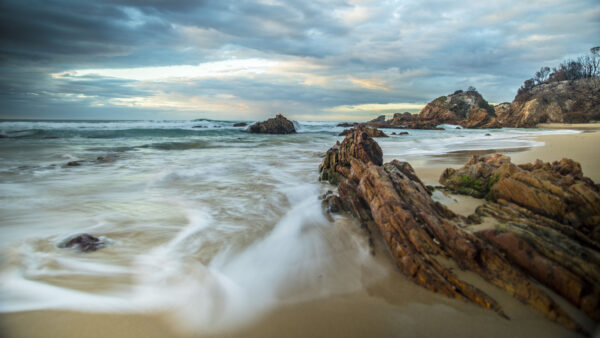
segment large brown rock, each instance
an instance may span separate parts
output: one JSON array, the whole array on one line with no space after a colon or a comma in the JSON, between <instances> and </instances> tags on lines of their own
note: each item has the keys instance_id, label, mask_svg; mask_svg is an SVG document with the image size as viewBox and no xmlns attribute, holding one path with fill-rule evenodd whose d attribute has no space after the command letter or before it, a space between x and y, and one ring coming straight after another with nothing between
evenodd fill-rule
<instances>
[{"instance_id":1,"label":"large brown rock","mask_svg":"<svg viewBox=\"0 0 600 338\"><path fill-rule=\"evenodd\" d=\"M295 133L296 131L293 123L282 115L279 114L274 117L276 118L271 118L263 122L258 122L250 126L247 130L251 133L276 134L286 134Z\"/></svg>"},{"instance_id":2,"label":"large brown rock","mask_svg":"<svg viewBox=\"0 0 600 338\"><path fill-rule=\"evenodd\" d=\"M539 85L517 95L511 105L509 112L502 122L505 126L518 127L534 127L539 123L582 123L600 120L600 83L598 78L553 82Z\"/></svg>"},{"instance_id":3,"label":"large brown rock","mask_svg":"<svg viewBox=\"0 0 600 338\"><path fill-rule=\"evenodd\" d=\"M580 164L570 159L564 159L550 163L546 163L539 160L533 163L516 166L510 162L510 157L499 154L494 154L486 157L473 156L464 167L458 170L449 168L444 171L440 178L440 183L456 193L466 194L476 197L487 197L493 200L504 200L515 204L536 214L551 218L561 223L569 226L596 242L600 243L600 188L591 180L583 176Z\"/></svg>"},{"instance_id":4,"label":"large brown rock","mask_svg":"<svg viewBox=\"0 0 600 338\"><path fill-rule=\"evenodd\" d=\"M473 107L469 112L466 118L460 123L462 127L469 128L499 128L501 127L495 117L489 114L489 112L482 108L477 107Z\"/></svg>"},{"instance_id":5,"label":"large brown rock","mask_svg":"<svg viewBox=\"0 0 600 338\"><path fill-rule=\"evenodd\" d=\"M511 104L512 103L506 102L495 105L494 108L493 106L496 117L496 118L500 125L502 125L506 124L506 122L510 114L510 110Z\"/></svg>"},{"instance_id":6,"label":"large brown rock","mask_svg":"<svg viewBox=\"0 0 600 338\"><path fill-rule=\"evenodd\" d=\"M492 309L505 316L497 302L482 290L457 277L454 272L443 264L442 259L451 259L462 269L473 271L492 284L502 288L549 318L576 331L581 329L560 306L541 289L529 281L528 276L506 259L502 252L487 241L463 229L467 219L458 216L431 198L430 193L407 162L393 161L382 166L380 149L367 157L364 150L377 149L376 144L365 132L357 129L342 142L329 150L320 167L321 178L338 184L339 203L359 220L363 226L380 232L400 271L418 285L447 296L472 302L486 308ZM506 159L498 156L480 165L489 166L491 171L506 164ZM331 180L331 172L335 173L335 179ZM587 302L592 304L594 299Z\"/></svg>"},{"instance_id":7,"label":"large brown rock","mask_svg":"<svg viewBox=\"0 0 600 338\"><path fill-rule=\"evenodd\" d=\"M441 175L440 182L452 191L480 197L487 196L490 200L477 209L475 215L470 216L471 221L490 216L498 222L493 228L478 231L476 235L484 239L506 254L509 260L540 282L568 300L595 320L600 320L600 189L593 181L583 175L580 164L568 158L550 163L540 161L519 165L512 164L508 156L495 154L485 157L474 156L460 170L448 169Z\"/></svg>"},{"instance_id":8,"label":"large brown rock","mask_svg":"<svg viewBox=\"0 0 600 338\"><path fill-rule=\"evenodd\" d=\"M482 108L490 115L494 116L493 108L489 106L489 105L478 92L474 90L466 91L459 90L452 94L447 96L442 96L427 104L419 114L419 119L423 121L428 120L432 120L437 121L438 124L444 123L457 124L464 119L466 119L470 111L474 108Z\"/></svg>"},{"instance_id":9,"label":"large brown rock","mask_svg":"<svg viewBox=\"0 0 600 338\"><path fill-rule=\"evenodd\" d=\"M350 172L350 160L354 158L366 163L371 162L381 166L383 159L382 151L378 144L368 135L368 128L364 126L356 126L351 133L347 135L341 144L339 142L328 150L322 162L319 167L320 180L326 180L333 184L337 184L340 180L349 176Z\"/></svg>"}]
</instances>

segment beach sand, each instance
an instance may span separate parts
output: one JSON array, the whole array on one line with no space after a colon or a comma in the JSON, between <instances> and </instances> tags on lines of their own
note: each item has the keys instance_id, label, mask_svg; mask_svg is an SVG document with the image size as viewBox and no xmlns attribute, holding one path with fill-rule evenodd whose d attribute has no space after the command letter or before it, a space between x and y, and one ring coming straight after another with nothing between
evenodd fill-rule
<instances>
[{"instance_id":1,"label":"beach sand","mask_svg":"<svg viewBox=\"0 0 600 338\"><path fill-rule=\"evenodd\" d=\"M183 326L165 314L155 313L142 314L90 313L56 310L30 311L4 314L0 315L0 337L44 337L48 338L95 337L201 337L217 336L242 337L299 337L316 336L339 337L506 337L575 337L579 335L544 318L503 291L484 282L476 274L464 272L478 286L496 298L511 319L505 320L492 311L430 292L412 283L393 268L393 263L380 240L375 240L375 258L391 267L388 276L358 292L332 296L311 301L284 305L269 312L259 320L243 327L233 326L225 332L211 333L182 330ZM531 162L537 158L547 161L558 160L565 156L581 162L585 175L600 182L600 157L597 152L600 141L600 131L577 134L545 136L536 139L545 142L546 146L507 153L515 163ZM415 165L415 170L426 184L439 185L437 181L443 169L450 166L459 168L471 154L448 154L443 164ZM466 215L471 213L482 201L462 196L448 196L448 205L453 211ZM560 299L567 310L582 322L590 331L594 332L594 323Z\"/></svg>"}]
</instances>

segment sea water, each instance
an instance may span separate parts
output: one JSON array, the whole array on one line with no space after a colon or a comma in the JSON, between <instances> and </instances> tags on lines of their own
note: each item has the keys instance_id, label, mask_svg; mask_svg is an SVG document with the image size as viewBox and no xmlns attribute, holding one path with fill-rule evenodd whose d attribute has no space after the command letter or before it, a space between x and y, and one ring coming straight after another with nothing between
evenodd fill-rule
<instances>
[{"instance_id":1,"label":"sea water","mask_svg":"<svg viewBox=\"0 0 600 338\"><path fill-rule=\"evenodd\" d=\"M320 196L334 187L318 181L317 168L325 152L344 137L337 136L343 129L333 122L296 122L297 135L260 135L247 133L244 127L233 127L234 121L195 120L190 121L0 121L0 184L0 312L48 309L67 309L80 311L137 313L158 311L169 313L183 325L195 330L217 332L238 323L248 322L279 306L360 290L392 271L373 259L367 239L354 220L346 215L335 215L332 222L322 211ZM530 129L467 130L444 124L444 131L408 130L409 134L377 139L386 157L422 164L453 152L494 149L515 149L543 145L532 137L546 134L574 132ZM81 232L103 237L109 244L106 248L88 253L58 247L66 239ZM405 130L385 129L386 134ZM67 164L79 160L77 167Z\"/></svg>"}]
</instances>

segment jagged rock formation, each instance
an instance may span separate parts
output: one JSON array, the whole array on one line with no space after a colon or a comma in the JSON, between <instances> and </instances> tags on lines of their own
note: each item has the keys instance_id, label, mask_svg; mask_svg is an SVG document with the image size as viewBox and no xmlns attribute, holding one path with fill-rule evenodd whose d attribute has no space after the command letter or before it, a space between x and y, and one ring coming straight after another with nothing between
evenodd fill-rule
<instances>
[{"instance_id":1,"label":"jagged rock formation","mask_svg":"<svg viewBox=\"0 0 600 338\"><path fill-rule=\"evenodd\" d=\"M547 232L542 224L530 230L529 223L535 223L535 219L522 224L523 231L506 231L500 228L475 234L467 230L468 224L479 220L477 215L467 218L457 215L433 199L408 162L393 161L382 165L382 151L361 127L357 129L329 150L319 168L321 179L338 185L338 196L330 195L323 204L351 212L365 228L381 233L399 269L412 281L430 290L452 297L472 302L486 308L492 309L505 316L497 302L483 291L459 278L438 258L451 259L461 268L473 271L492 284L500 287L552 320L574 330L582 328L547 294L528 279L530 275L560 293L595 319L598 311L598 278L597 250L583 244L575 251L561 250L572 246L577 237L567 236L551 227ZM486 177L489 187L468 187L484 195L492 191L494 198L501 200L504 190L494 188L503 180L511 177L504 172L528 170L510 165L510 160L499 155L484 160L472 159L471 167L464 169L477 179ZM489 215L496 211L501 217L510 217L511 213L527 212L495 203L487 209L480 208L481 215ZM562 235L565 240L552 247L545 244L546 238L522 244L527 236L538 239L539 233L552 239ZM581 214L590 210L578 208L581 212L573 214L583 225L593 223L597 218ZM564 261L573 266L555 266L556 259L563 256L571 256ZM564 163L550 167L560 174L570 164ZM572 191L581 192L580 183L575 182ZM574 198L591 198L587 193ZM504 250L513 252L505 257ZM573 172L577 172L576 166L572 164ZM539 265L537 259L546 259ZM590 254L594 259L586 261ZM545 188L547 183L538 183ZM571 230L583 234L582 230Z\"/></svg>"},{"instance_id":2,"label":"jagged rock formation","mask_svg":"<svg viewBox=\"0 0 600 338\"><path fill-rule=\"evenodd\" d=\"M571 81L552 82L536 86L517 95L514 100L507 115L502 118L503 125L514 127L534 127L539 123L548 123L552 122L565 123L582 123L600 120L600 78L590 78Z\"/></svg>"},{"instance_id":3,"label":"jagged rock formation","mask_svg":"<svg viewBox=\"0 0 600 338\"><path fill-rule=\"evenodd\" d=\"M493 106L495 114L496 114L496 118L500 125L502 126L506 125L506 121L509 115L510 115L510 111L511 103L509 102L504 102Z\"/></svg>"},{"instance_id":4,"label":"jagged rock formation","mask_svg":"<svg viewBox=\"0 0 600 338\"><path fill-rule=\"evenodd\" d=\"M262 122L258 122L250 126L247 130L251 133L278 134L286 134L295 133L296 131L293 123L282 115L278 113L275 117Z\"/></svg>"},{"instance_id":5,"label":"jagged rock formation","mask_svg":"<svg viewBox=\"0 0 600 338\"><path fill-rule=\"evenodd\" d=\"M435 121L439 124L445 123L458 124L463 120L467 118L471 111L474 109L480 108L493 118L495 115L494 110L483 98L477 91L473 90L465 91L459 90L452 94L447 96L442 96L429 103L423 108L419 114L419 119L423 121L431 120Z\"/></svg>"},{"instance_id":6,"label":"jagged rock formation","mask_svg":"<svg viewBox=\"0 0 600 338\"><path fill-rule=\"evenodd\" d=\"M381 115L376 118L368 122L378 123L382 123L386 121L386 119L385 115Z\"/></svg>"},{"instance_id":7,"label":"jagged rock formation","mask_svg":"<svg viewBox=\"0 0 600 338\"><path fill-rule=\"evenodd\" d=\"M387 128L410 129L418 129L439 130L443 130L443 128L437 128L438 123L435 121L424 121L420 120L418 115L412 114L408 112L403 113L395 113L392 119L386 121L384 115L379 116L378 118L365 123L366 125L377 128Z\"/></svg>"},{"instance_id":8,"label":"jagged rock formation","mask_svg":"<svg viewBox=\"0 0 600 338\"><path fill-rule=\"evenodd\" d=\"M511 163L509 157L497 153L483 158L473 156L465 166L458 170L446 169L439 181L453 191L479 196L486 195L490 200L478 209L471 218L492 217L499 222L494 228L478 231L476 235L483 238L504 251L509 259L540 282L564 297L596 321L600 320L600 189L590 178L584 177L579 163L568 159L547 163L538 160L534 162L517 166Z\"/></svg>"},{"instance_id":9,"label":"jagged rock formation","mask_svg":"<svg viewBox=\"0 0 600 338\"><path fill-rule=\"evenodd\" d=\"M501 126L495 117L489 114L489 112L482 108L472 107L468 113L466 118L460 123L462 127L469 128L500 128Z\"/></svg>"},{"instance_id":10,"label":"jagged rock formation","mask_svg":"<svg viewBox=\"0 0 600 338\"><path fill-rule=\"evenodd\" d=\"M360 125L355 128L361 128L371 137L389 137L384 132L374 127L368 127ZM354 132L354 128L344 130L337 136L345 136L353 132Z\"/></svg>"},{"instance_id":11,"label":"jagged rock formation","mask_svg":"<svg viewBox=\"0 0 600 338\"><path fill-rule=\"evenodd\" d=\"M497 128L501 126L497 121L495 115L494 108L489 105L477 91L473 90L465 91L459 90L450 95L440 97L427 104L418 115L412 114L407 112L394 114L393 118L386 121L384 114L377 118L366 123L367 125L379 128L391 128L424 129L439 130L438 125L443 124L460 124L467 128Z\"/></svg>"}]
</instances>

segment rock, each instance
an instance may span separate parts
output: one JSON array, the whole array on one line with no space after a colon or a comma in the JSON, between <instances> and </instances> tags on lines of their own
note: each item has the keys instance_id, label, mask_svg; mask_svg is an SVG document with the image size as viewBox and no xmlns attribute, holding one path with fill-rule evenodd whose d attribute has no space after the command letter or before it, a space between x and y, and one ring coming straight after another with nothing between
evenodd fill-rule
<instances>
[{"instance_id":1,"label":"rock","mask_svg":"<svg viewBox=\"0 0 600 338\"><path fill-rule=\"evenodd\" d=\"M207 126L197 125L195 126L191 127L193 128L207 128Z\"/></svg>"},{"instance_id":2,"label":"rock","mask_svg":"<svg viewBox=\"0 0 600 338\"><path fill-rule=\"evenodd\" d=\"M460 124L465 128L499 128L500 125L494 116L490 115L489 112L482 108L476 107L472 107L468 113L466 118Z\"/></svg>"},{"instance_id":3,"label":"rock","mask_svg":"<svg viewBox=\"0 0 600 338\"><path fill-rule=\"evenodd\" d=\"M462 129L462 128L458 126L454 129Z\"/></svg>"},{"instance_id":4,"label":"rock","mask_svg":"<svg viewBox=\"0 0 600 338\"><path fill-rule=\"evenodd\" d=\"M60 248L78 248L80 251L85 252L95 251L103 248L107 245L106 241L102 237L98 238L86 233L77 235L66 240L59 245Z\"/></svg>"},{"instance_id":5,"label":"rock","mask_svg":"<svg viewBox=\"0 0 600 338\"><path fill-rule=\"evenodd\" d=\"M326 180L333 184L337 184L340 180L349 176L350 172L350 159L357 159L366 163L372 162L380 166L383 162L383 157L381 149L377 143L372 138L368 136L367 127L363 126L357 126L353 131L347 135L340 145L339 142L328 150L322 162L319 167L320 180Z\"/></svg>"},{"instance_id":6,"label":"rock","mask_svg":"<svg viewBox=\"0 0 600 338\"><path fill-rule=\"evenodd\" d=\"M380 232L400 271L416 284L449 297L468 301L493 310L505 316L497 302L483 291L461 279L438 258L451 259L462 269L473 271L490 283L503 289L552 320L572 329L581 331L581 327L551 298L540 288L531 282L521 269L506 259L501 248L497 248L489 241L465 230L467 219L456 215L431 197L430 192L419 179L409 163L394 161L382 165L382 155L377 143L360 128L356 128L341 144L337 144L328 151L319 168L321 178L338 185L338 193L342 206L356 217L364 228ZM510 174L510 170L523 170L509 163L511 159L500 155L481 159L471 158L471 166L478 166L489 171L485 173L472 174L476 177L481 177ZM576 166L565 163L563 170L577 172ZM585 299L593 307L595 297Z\"/></svg>"},{"instance_id":7,"label":"rock","mask_svg":"<svg viewBox=\"0 0 600 338\"><path fill-rule=\"evenodd\" d=\"M241 123L237 123L233 124L233 127L244 127L248 125L248 124L244 122L239 122Z\"/></svg>"},{"instance_id":8,"label":"rock","mask_svg":"<svg viewBox=\"0 0 600 338\"><path fill-rule=\"evenodd\" d=\"M343 122L344 123L340 123L335 126L338 127L343 127L345 128L352 127L357 124L359 124L355 122L351 123Z\"/></svg>"},{"instance_id":9,"label":"rock","mask_svg":"<svg viewBox=\"0 0 600 338\"><path fill-rule=\"evenodd\" d=\"M368 122L370 122L379 123L386 122L386 118L385 115L381 115L376 118Z\"/></svg>"},{"instance_id":10,"label":"rock","mask_svg":"<svg viewBox=\"0 0 600 338\"><path fill-rule=\"evenodd\" d=\"M371 137L388 137L384 132L379 130L376 128L363 127L364 131ZM352 127L351 129L347 129L341 132L338 136L345 136L353 132L354 130Z\"/></svg>"},{"instance_id":11,"label":"rock","mask_svg":"<svg viewBox=\"0 0 600 338\"><path fill-rule=\"evenodd\" d=\"M495 154L482 158L474 155L464 167L458 170L446 169L440 178L440 183L452 191L477 197L486 197L494 201L503 200L513 203L532 212L555 220L571 227L597 243L600 243L600 189L591 179L584 177L579 163L568 159L564 159L550 163L545 163L539 160L533 163L516 166L510 162L510 157L499 154Z\"/></svg>"},{"instance_id":12,"label":"rock","mask_svg":"<svg viewBox=\"0 0 600 338\"><path fill-rule=\"evenodd\" d=\"M392 132L391 135L398 135L394 132Z\"/></svg>"},{"instance_id":13,"label":"rock","mask_svg":"<svg viewBox=\"0 0 600 338\"><path fill-rule=\"evenodd\" d=\"M407 122L411 122L415 120L416 115L414 115L409 112L406 112L402 113L395 113L390 121L390 124L398 126L406 124Z\"/></svg>"},{"instance_id":14,"label":"rock","mask_svg":"<svg viewBox=\"0 0 600 338\"><path fill-rule=\"evenodd\" d=\"M340 198L336 195L332 194L323 200L322 204L326 211L330 213L338 213L342 211L343 209L343 205Z\"/></svg>"},{"instance_id":15,"label":"rock","mask_svg":"<svg viewBox=\"0 0 600 338\"><path fill-rule=\"evenodd\" d=\"M507 102L504 102L493 106L495 115L497 120L500 125L504 126L506 123L507 117L509 116L510 112L511 103Z\"/></svg>"},{"instance_id":16,"label":"rock","mask_svg":"<svg viewBox=\"0 0 600 338\"><path fill-rule=\"evenodd\" d=\"M82 162L83 161L71 161L67 163L67 166L80 166Z\"/></svg>"},{"instance_id":17,"label":"rock","mask_svg":"<svg viewBox=\"0 0 600 338\"><path fill-rule=\"evenodd\" d=\"M409 132L408 132L402 131L404 132L401 132L397 135L409 135Z\"/></svg>"},{"instance_id":18,"label":"rock","mask_svg":"<svg viewBox=\"0 0 600 338\"><path fill-rule=\"evenodd\" d=\"M504 125L515 127L534 127L539 123L582 123L600 120L600 95L597 78L568 81L552 82L535 86L531 89L517 95L511 105L508 113L504 114L502 121Z\"/></svg>"},{"instance_id":19,"label":"rock","mask_svg":"<svg viewBox=\"0 0 600 338\"><path fill-rule=\"evenodd\" d=\"M490 188L500 179L500 175L506 175L513 171L517 170L516 166L510 163L510 157L500 154L495 154L481 158L474 155L461 169L457 170L451 168L445 169L439 180L442 185L456 193L472 196L478 198L486 197L490 192ZM502 171L498 169L505 164Z\"/></svg>"},{"instance_id":20,"label":"rock","mask_svg":"<svg viewBox=\"0 0 600 338\"><path fill-rule=\"evenodd\" d=\"M274 117L263 122L258 122L250 126L248 130L251 133L278 134L285 134L296 133L296 131L293 123L282 115L279 114Z\"/></svg>"},{"instance_id":21,"label":"rock","mask_svg":"<svg viewBox=\"0 0 600 338\"><path fill-rule=\"evenodd\" d=\"M115 162L118 158L118 156L116 155L110 154L106 156L100 156L96 158L96 162L101 163L108 163Z\"/></svg>"},{"instance_id":22,"label":"rock","mask_svg":"<svg viewBox=\"0 0 600 338\"><path fill-rule=\"evenodd\" d=\"M483 136L493 136L491 134L487 133Z\"/></svg>"},{"instance_id":23,"label":"rock","mask_svg":"<svg viewBox=\"0 0 600 338\"><path fill-rule=\"evenodd\" d=\"M439 97L425 106L419 114L419 119L423 121L429 120L434 121L438 124L448 123L451 124L459 124L460 121L467 118L470 111L474 108L480 108L484 110L487 115L494 115L493 109L483 98L477 91L463 91L459 90L450 95Z\"/></svg>"}]
</instances>

